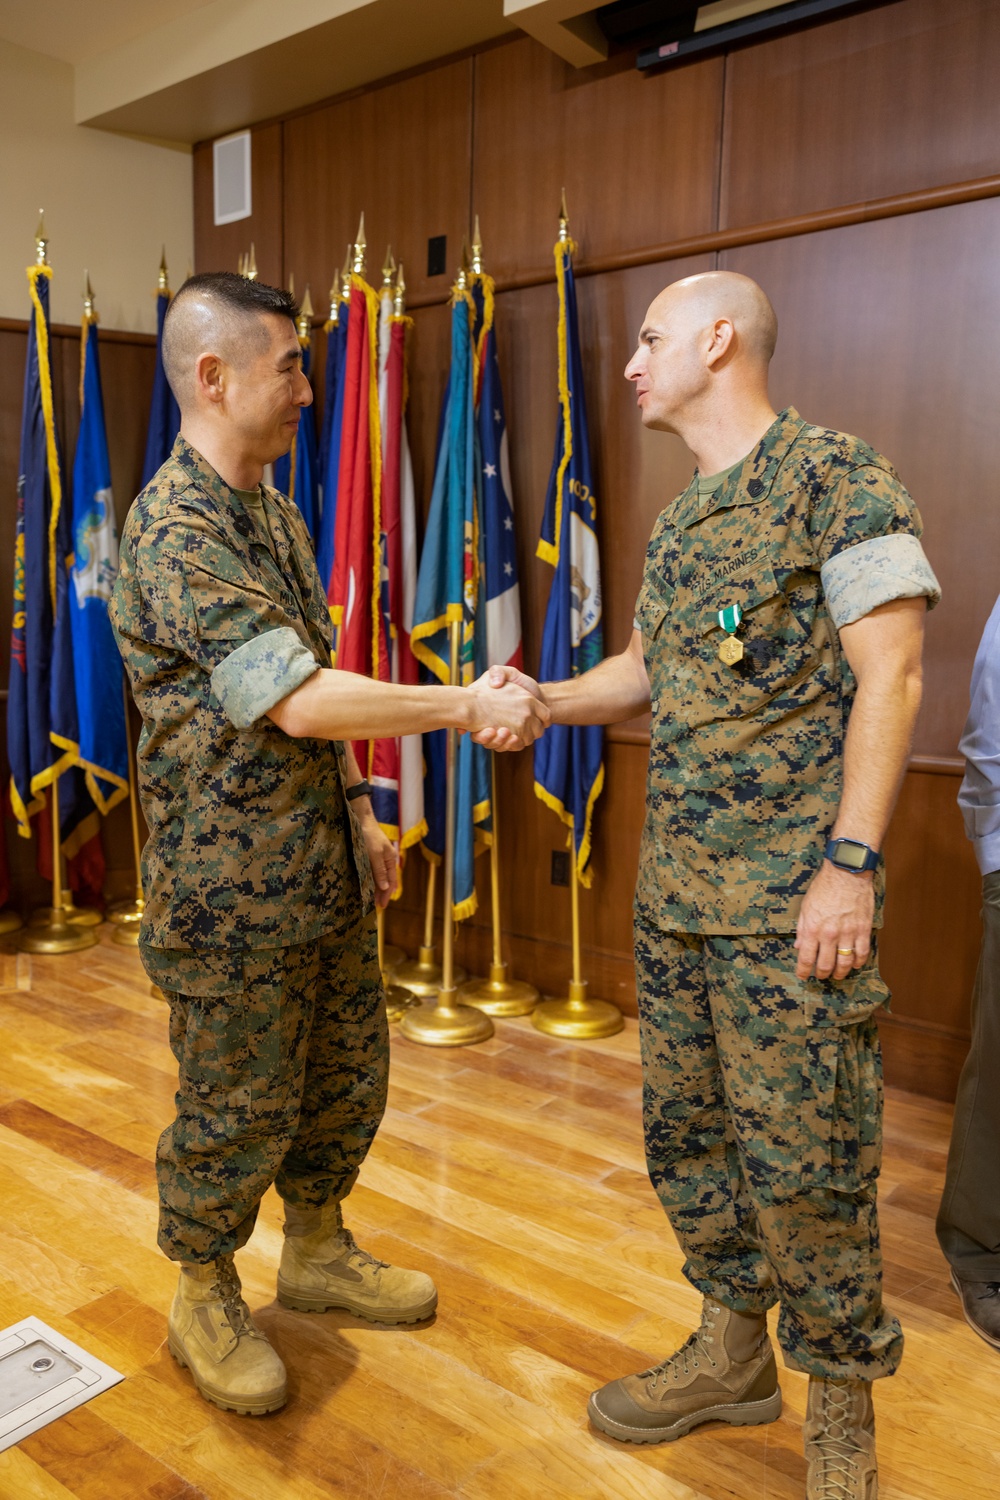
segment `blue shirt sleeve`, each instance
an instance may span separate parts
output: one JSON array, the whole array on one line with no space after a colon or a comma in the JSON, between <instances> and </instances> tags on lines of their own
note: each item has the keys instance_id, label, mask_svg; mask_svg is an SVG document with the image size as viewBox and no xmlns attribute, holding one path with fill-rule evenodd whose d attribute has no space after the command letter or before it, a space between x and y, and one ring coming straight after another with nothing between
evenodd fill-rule
<instances>
[{"instance_id":1,"label":"blue shirt sleeve","mask_svg":"<svg viewBox=\"0 0 1000 1500\"><path fill-rule=\"evenodd\" d=\"M960 743L960 749L966 760L966 770L958 798L968 836L973 843L980 869L984 875L1000 869L1000 602L998 598L987 624L975 658L970 693L970 711Z\"/></svg>"}]
</instances>

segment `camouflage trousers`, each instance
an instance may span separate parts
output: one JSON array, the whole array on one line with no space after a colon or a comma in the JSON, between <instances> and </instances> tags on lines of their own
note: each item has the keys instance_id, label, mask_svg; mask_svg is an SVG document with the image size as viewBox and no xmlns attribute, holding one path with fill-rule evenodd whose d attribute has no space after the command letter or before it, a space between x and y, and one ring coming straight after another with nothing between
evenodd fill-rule
<instances>
[{"instance_id":1,"label":"camouflage trousers","mask_svg":"<svg viewBox=\"0 0 1000 1500\"><path fill-rule=\"evenodd\" d=\"M893 1373L902 1354L902 1330L883 1305L876 1193L881 1154L881 1061L874 1012L889 997L874 960L843 982L797 980L791 935L715 936L664 931L642 910L636 912L635 940L644 1082L644 1131L649 1174L686 1256L685 1275L701 1292L738 1311L761 1312L780 1301L778 1335L787 1365L812 1375L872 1379Z\"/></svg>"},{"instance_id":2,"label":"camouflage trousers","mask_svg":"<svg viewBox=\"0 0 1000 1500\"><path fill-rule=\"evenodd\" d=\"M342 1199L352 1187L384 1113L388 1070L388 1038L374 916L369 914L341 936L280 949L205 954L143 950L142 958L151 978L163 988L170 1006L170 1044L180 1067L175 1119L158 1142L159 1246L172 1259L206 1263L245 1244L253 1230L261 1198L273 1182L283 1200L301 1206L319 1206Z\"/></svg>"}]
</instances>

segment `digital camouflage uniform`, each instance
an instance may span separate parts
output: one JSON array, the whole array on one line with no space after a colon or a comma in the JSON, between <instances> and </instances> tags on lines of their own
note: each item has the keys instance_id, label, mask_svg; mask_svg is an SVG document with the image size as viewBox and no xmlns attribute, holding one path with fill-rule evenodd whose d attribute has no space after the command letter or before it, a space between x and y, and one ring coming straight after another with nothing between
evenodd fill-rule
<instances>
[{"instance_id":1,"label":"digital camouflage uniform","mask_svg":"<svg viewBox=\"0 0 1000 1500\"><path fill-rule=\"evenodd\" d=\"M902 1333L881 1302L881 1268L875 1198L881 1148L881 1066L874 1012L889 999L874 959L841 982L796 979L793 942L802 896L820 865L841 796L844 742L855 685L837 631L891 599L923 595L936 603L938 588L919 543L920 516L889 464L856 438L806 425L792 409L783 412L746 459L703 496L697 478L659 517L650 542L637 612L651 692L652 722L647 804L635 904L636 958L644 1071L644 1120L649 1173L687 1256L685 1273L698 1289L738 1311L759 1312L781 1300L779 1335L787 1362L812 1375L872 1378L893 1372L901 1355ZM720 661L720 610L740 606L744 663L733 668ZM876 926L881 923L882 869L875 874Z\"/></svg>"},{"instance_id":2,"label":"digital camouflage uniform","mask_svg":"<svg viewBox=\"0 0 1000 1500\"><path fill-rule=\"evenodd\" d=\"M179 437L170 458L136 500L125 523L111 618L143 725L138 748L139 788L149 834L141 864L145 901L140 950L148 975L165 990L171 1007L170 1038L180 1069L176 1119L159 1141L160 1246L173 1259L208 1262L243 1245L252 1231L260 1198L273 1181L289 1203L318 1207L349 1192L384 1110L389 1046L375 936L372 876L359 825L344 796L346 761L342 744L285 735L265 713L330 659L330 617L304 524L295 506L273 489L264 489L263 531L249 506Z\"/></svg>"}]
</instances>

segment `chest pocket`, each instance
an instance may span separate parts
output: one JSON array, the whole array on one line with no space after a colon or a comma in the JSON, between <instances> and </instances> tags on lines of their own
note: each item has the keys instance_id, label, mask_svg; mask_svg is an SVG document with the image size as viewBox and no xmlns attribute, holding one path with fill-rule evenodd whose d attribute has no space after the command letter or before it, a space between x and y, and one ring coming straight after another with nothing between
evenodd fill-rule
<instances>
[{"instance_id":1,"label":"chest pocket","mask_svg":"<svg viewBox=\"0 0 1000 1500\"><path fill-rule=\"evenodd\" d=\"M822 664L822 655L810 624L803 623L778 583L768 561L712 589L693 609L691 649L700 662L702 686L705 696L715 708L724 708L728 717L753 714L772 701L796 692L815 677ZM736 603L743 613L736 637L744 647L744 659L734 667L724 663L717 654L727 635L719 622L719 611Z\"/></svg>"},{"instance_id":2,"label":"chest pocket","mask_svg":"<svg viewBox=\"0 0 1000 1500\"><path fill-rule=\"evenodd\" d=\"M648 575L644 580L636 604L635 623L642 635L644 646L653 643L660 633L671 607L674 591L664 581Z\"/></svg>"}]
</instances>

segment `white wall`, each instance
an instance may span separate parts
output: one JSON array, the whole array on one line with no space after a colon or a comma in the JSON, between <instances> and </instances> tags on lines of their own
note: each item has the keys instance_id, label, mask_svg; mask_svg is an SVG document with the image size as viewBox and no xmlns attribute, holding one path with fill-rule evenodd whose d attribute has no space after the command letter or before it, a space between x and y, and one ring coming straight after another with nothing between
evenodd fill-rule
<instances>
[{"instance_id":1,"label":"white wall","mask_svg":"<svg viewBox=\"0 0 1000 1500\"><path fill-rule=\"evenodd\" d=\"M74 79L71 65L0 40L0 316L25 318L29 309L25 267L34 260L34 237L40 208L44 209L52 268L51 313L54 322L71 323L80 319L83 275L89 269L103 326L140 331L155 330L155 291L162 244L166 246L172 288L178 287L193 259L192 156L186 151L117 136L74 124Z\"/></svg>"}]
</instances>

